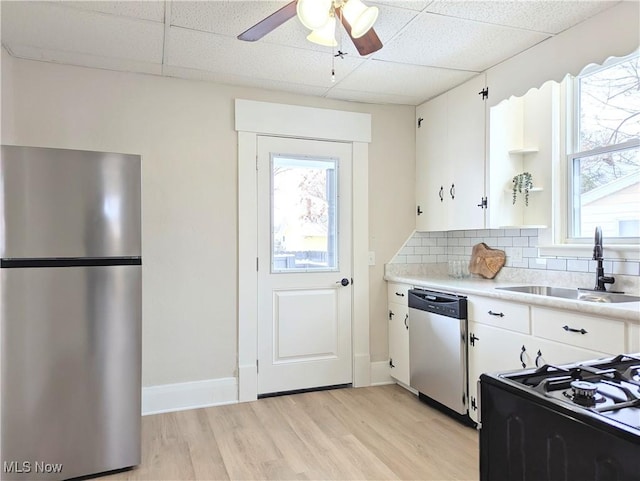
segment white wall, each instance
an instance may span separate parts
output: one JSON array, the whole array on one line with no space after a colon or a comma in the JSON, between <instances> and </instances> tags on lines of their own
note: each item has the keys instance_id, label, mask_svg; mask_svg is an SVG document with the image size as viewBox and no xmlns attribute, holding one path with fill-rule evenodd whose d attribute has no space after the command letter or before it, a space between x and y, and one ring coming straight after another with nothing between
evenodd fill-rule
<instances>
[{"instance_id":1,"label":"white wall","mask_svg":"<svg viewBox=\"0 0 640 481\"><path fill-rule=\"evenodd\" d=\"M372 362L387 359L387 327L382 264L388 262L413 229L415 150L413 107L365 105L208 83L59 65L10 58L3 52L2 62L10 81L2 84L2 113L15 119L13 128L2 129L2 143L135 153L143 155L143 385L149 386L237 376L237 137L233 127L233 99L240 98L372 113L372 141L369 151L370 249L376 251L377 265L370 268L371 304L370 340Z\"/></svg>"}]
</instances>

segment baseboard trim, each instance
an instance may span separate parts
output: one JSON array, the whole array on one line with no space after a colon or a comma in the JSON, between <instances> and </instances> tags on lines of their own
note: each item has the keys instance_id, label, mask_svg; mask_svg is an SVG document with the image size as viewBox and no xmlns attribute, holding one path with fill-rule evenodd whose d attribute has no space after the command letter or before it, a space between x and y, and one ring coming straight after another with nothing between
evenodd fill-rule
<instances>
[{"instance_id":1,"label":"baseboard trim","mask_svg":"<svg viewBox=\"0 0 640 481\"><path fill-rule=\"evenodd\" d=\"M147 415L179 411L234 403L238 403L238 387L236 378L222 378L207 380L152 386L142 388L142 416Z\"/></svg>"},{"instance_id":2,"label":"baseboard trim","mask_svg":"<svg viewBox=\"0 0 640 481\"><path fill-rule=\"evenodd\" d=\"M392 384L396 382L389 374L389 365L388 361L380 361L376 362L371 362L371 386L380 385Z\"/></svg>"}]
</instances>

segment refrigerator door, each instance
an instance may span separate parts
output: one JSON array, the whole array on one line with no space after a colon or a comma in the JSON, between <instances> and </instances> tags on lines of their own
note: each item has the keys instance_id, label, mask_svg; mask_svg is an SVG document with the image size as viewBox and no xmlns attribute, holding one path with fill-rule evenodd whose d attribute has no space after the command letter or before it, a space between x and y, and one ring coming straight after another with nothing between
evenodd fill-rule
<instances>
[{"instance_id":1,"label":"refrigerator door","mask_svg":"<svg viewBox=\"0 0 640 481\"><path fill-rule=\"evenodd\" d=\"M140 464L141 372L141 266L87 267L0 269L2 302L0 306L2 382L1 431L3 480L61 480Z\"/></svg>"},{"instance_id":2,"label":"refrigerator door","mask_svg":"<svg viewBox=\"0 0 640 481\"><path fill-rule=\"evenodd\" d=\"M141 233L140 156L132 155L31 147L6 146L2 145L0 160L0 259L104 257L139 257L141 253Z\"/></svg>"}]
</instances>

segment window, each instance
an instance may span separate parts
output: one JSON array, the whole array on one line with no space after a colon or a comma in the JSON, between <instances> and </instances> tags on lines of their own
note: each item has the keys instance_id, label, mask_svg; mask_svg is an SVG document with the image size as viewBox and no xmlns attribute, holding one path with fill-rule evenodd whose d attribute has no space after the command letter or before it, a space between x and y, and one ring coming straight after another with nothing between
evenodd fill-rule
<instances>
[{"instance_id":1,"label":"window","mask_svg":"<svg viewBox=\"0 0 640 481\"><path fill-rule=\"evenodd\" d=\"M272 193L271 215L272 219L272 272L317 271L338 270L337 243L337 163L336 159L296 158L274 154L271 159Z\"/></svg>"},{"instance_id":2,"label":"window","mask_svg":"<svg viewBox=\"0 0 640 481\"><path fill-rule=\"evenodd\" d=\"M640 221L640 57L637 53L631 56L609 62L604 65L588 69L573 80L573 135L568 159L569 193L568 242L580 242L585 239L592 240L595 227L600 225L607 239L625 243L638 243L640 239L638 228Z\"/></svg>"}]
</instances>

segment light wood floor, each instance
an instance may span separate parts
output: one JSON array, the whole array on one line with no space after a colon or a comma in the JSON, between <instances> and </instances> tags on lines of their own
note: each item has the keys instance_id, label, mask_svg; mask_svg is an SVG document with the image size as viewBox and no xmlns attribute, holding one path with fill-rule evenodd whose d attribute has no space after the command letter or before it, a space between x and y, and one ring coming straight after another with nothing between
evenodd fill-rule
<instances>
[{"instance_id":1,"label":"light wood floor","mask_svg":"<svg viewBox=\"0 0 640 481\"><path fill-rule=\"evenodd\" d=\"M416 480L478 480L478 436L476 430L462 425L426 405L397 384L373 387L315 392L262 399L254 402L142 417L142 464L136 469L110 475L100 480L241 480L250 479L273 480L369 480L411 479Z\"/></svg>"}]
</instances>

